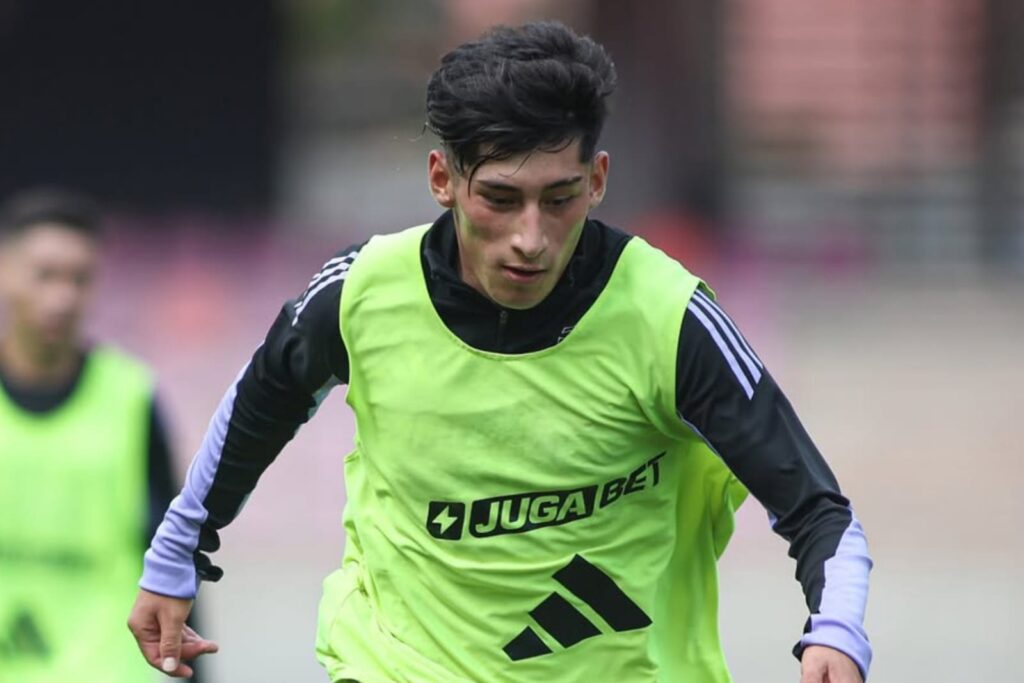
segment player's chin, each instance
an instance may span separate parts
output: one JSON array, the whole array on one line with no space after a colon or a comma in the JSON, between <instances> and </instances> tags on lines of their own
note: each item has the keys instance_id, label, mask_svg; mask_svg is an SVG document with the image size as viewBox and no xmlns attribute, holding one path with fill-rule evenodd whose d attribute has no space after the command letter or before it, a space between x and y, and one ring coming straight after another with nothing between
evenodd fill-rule
<instances>
[{"instance_id":1,"label":"player's chin","mask_svg":"<svg viewBox=\"0 0 1024 683\"><path fill-rule=\"evenodd\" d=\"M506 288L492 294L491 298L500 306L507 309L516 310L524 310L532 308L539 304L547 295L550 291L550 288Z\"/></svg>"}]
</instances>

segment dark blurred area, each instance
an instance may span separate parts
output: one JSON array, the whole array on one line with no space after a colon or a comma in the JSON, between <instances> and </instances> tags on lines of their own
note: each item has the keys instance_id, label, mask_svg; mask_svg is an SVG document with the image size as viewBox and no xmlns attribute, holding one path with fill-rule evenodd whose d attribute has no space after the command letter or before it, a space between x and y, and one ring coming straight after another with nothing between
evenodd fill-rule
<instances>
[{"instance_id":1,"label":"dark blurred area","mask_svg":"<svg viewBox=\"0 0 1024 683\"><path fill-rule=\"evenodd\" d=\"M543 17L565 20L609 46L621 77L605 144L613 152L615 185L603 213L637 230L687 235L680 240L776 259L814 262L821 258L924 263L965 261L1017 266L1024 260L1024 59L1024 8L1014 0L883 0L871 3L812 3L805 0L619 3L614 0L382 1L371 3L317 0L155 4L58 0L3 0L0 7L0 196L27 185L60 183L92 191L112 207L137 214L184 211L285 219L292 231L315 225L366 232L389 230L423 219L429 205L418 192L422 151L432 142L422 131L422 86L444 49L493 25Z\"/></svg>"},{"instance_id":2,"label":"dark blurred area","mask_svg":"<svg viewBox=\"0 0 1024 683\"><path fill-rule=\"evenodd\" d=\"M281 58L279 9L268 0L216 3L191 1L171 3L77 2L70 0L6 0L0 4L0 98L0 196L33 184L62 184L95 193L110 204L149 212L184 206L223 211L269 209L273 200L273 166L280 136L275 86Z\"/></svg>"}]
</instances>

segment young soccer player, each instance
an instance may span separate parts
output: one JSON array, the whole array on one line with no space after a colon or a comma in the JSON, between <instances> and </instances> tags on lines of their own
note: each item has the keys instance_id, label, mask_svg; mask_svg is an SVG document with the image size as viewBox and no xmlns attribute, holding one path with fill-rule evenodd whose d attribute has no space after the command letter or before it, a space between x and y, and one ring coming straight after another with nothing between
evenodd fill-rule
<instances>
[{"instance_id":1,"label":"young soccer player","mask_svg":"<svg viewBox=\"0 0 1024 683\"><path fill-rule=\"evenodd\" d=\"M83 336L82 325L93 289L100 256L100 212L92 199L66 190L29 190L9 198L0 208L0 301L6 315L0 334L0 680L24 683L89 680L134 683L152 678L123 632L123 611L131 606L134 591L124 586L136 576L145 548L173 495L169 449L149 370L111 346L91 343Z\"/></svg>"},{"instance_id":2,"label":"young soccer player","mask_svg":"<svg viewBox=\"0 0 1024 683\"><path fill-rule=\"evenodd\" d=\"M701 280L644 241L589 217L606 192L611 159L597 147L616 73L603 47L557 23L538 23L494 31L445 55L427 87L427 125L441 140L427 161L430 192L445 211L433 222L339 251L284 310L223 400L187 480L148 552L140 593L129 622L148 661L178 675L185 659L213 645L180 629L201 580L221 577L207 555L219 546L217 532L234 518L264 470L334 385L346 384L359 435L345 465L347 547L342 567L325 582L316 652L333 681L729 681L717 634L715 561L731 531L731 511L742 497L733 475L767 508L774 530L789 541L810 615L797 647L805 683L855 683L866 675L872 653L862 625L870 564L863 532L830 471L762 361Z\"/></svg>"}]
</instances>

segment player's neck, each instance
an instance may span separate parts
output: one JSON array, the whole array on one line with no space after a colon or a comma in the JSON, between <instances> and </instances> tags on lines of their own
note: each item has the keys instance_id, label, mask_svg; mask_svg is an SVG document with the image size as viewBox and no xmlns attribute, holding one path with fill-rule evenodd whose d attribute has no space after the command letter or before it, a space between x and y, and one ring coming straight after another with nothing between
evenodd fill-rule
<instances>
[{"instance_id":1,"label":"player's neck","mask_svg":"<svg viewBox=\"0 0 1024 683\"><path fill-rule=\"evenodd\" d=\"M42 344L36 343L25 335L19 335L10 329L0 340L0 367L7 378L18 385L28 387L41 387L58 386L70 380L77 370L81 355L77 344L73 340L60 344Z\"/></svg>"}]
</instances>

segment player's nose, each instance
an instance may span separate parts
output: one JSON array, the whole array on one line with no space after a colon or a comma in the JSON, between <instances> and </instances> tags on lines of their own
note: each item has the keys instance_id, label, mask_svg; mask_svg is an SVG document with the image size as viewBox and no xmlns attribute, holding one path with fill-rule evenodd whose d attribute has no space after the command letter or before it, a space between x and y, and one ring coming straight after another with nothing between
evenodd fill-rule
<instances>
[{"instance_id":1,"label":"player's nose","mask_svg":"<svg viewBox=\"0 0 1024 683\"><path fill-rule=\"evenodd\" d=\"M547 244L547 237L541 223L539 210L535 207L527 207L521 215L512 238L512 247L526 259L532 261L537 259L545 251Z\"/></svg>"}]
</instances>

